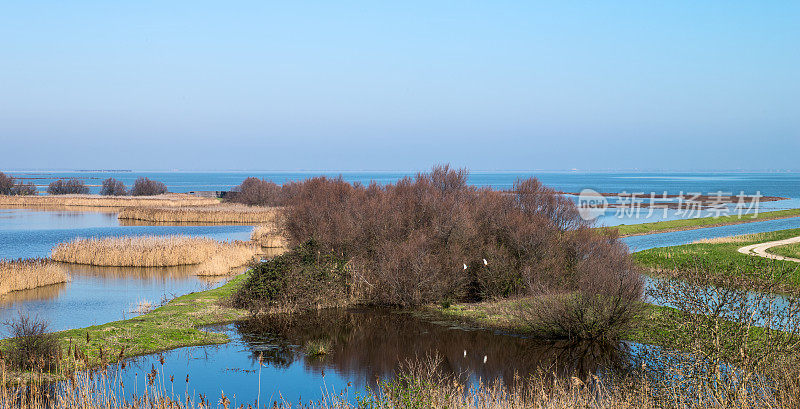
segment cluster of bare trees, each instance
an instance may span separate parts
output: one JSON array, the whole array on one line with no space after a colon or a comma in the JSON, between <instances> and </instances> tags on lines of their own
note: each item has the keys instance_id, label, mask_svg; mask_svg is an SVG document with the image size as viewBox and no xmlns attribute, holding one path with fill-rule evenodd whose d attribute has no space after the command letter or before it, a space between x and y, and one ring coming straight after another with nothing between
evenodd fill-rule
<instances>
[{"instance_id":1,"label":"cluster of bare trees","mask_svg":"<svg viewBox=\"0 0 800 409\"><path fill-rule=\"evenodd\" d=\"M642 290L641 279L630 259L625 246L615 237L592 230L580 216L573 202L532 178L516 182L511 193L467 185L467 171L438 166L431 171L387 185L373 183L368 186L347 183L340 178L317 177L269 189L275 203L285 205L281 229L292 244L301 244L312 240L325 249L350 261L353 285L366 303L409 306L444 300L475 301L497 297L534 296L541 304L537 307L542 313L538 318L556 336L594 337L617 332L630 323Z\"/></svg>"},{"instance_id":2,"label":"cluster of bare trees","mask_svg":"<svg viewBox=\"0 0 800 409\"><path fill-rule=\"evenodd\" d=\"M0 171L0 195L37 195L37 188L30 182L25 182L19 181L15 178L7 175Z\"/></svg>"},{"instance_id":3,"label":"cluster of bare trees","mask_svg":"<svg viewBox=\"0 0 800 409\"><path fill-rule=\"evenodd\" d=\"M89 194L89 189L81 179L75 178L70 178L68 179L58 179L50 183L47 189L47 193L51 195L74 194Z\"/></svg>"}]
</instances>

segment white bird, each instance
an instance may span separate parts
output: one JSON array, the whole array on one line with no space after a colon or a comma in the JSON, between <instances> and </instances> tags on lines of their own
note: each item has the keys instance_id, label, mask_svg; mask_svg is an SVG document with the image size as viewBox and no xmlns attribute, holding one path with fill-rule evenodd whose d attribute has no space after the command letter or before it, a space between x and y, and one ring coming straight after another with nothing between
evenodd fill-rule
<instances>
[{"instance_id":1,"label":"white bird","mask_svg":"<svg viewBox=\"0 0 800 409\"><path fill-rule=\"evenodd\" d=\"M487 361L487 357L485 354L483 361L484 365Z\"/></svg>"},{"instance_id":2,"label":"white bird","mask_svg":"<svg viewBox=\"0 0 800 409\"><path fill-rule=\"evenodd\" d=\"M464 270L467 270L468 267L465 263L463 266Z\"/></svg>"},{"instance_id":3,"label":"white bird","mask_svg":"<svg viewBox=\"0 0 800 409\"><path fill-rule=\"evenodd\" d=\"M486 259L484 257L483 262L485 266L489 264L488 263Z\"/></svg>"},{"instance_id":4,"label":"white bird","mask_svg":"<svg viewBox=\"0 0 800 409\"><path fill-rule=\"evenodd\" d=\"M464 357L468 356L467 355L467 351L465 349L464 351Z\"/></svg>"}]
</instances>

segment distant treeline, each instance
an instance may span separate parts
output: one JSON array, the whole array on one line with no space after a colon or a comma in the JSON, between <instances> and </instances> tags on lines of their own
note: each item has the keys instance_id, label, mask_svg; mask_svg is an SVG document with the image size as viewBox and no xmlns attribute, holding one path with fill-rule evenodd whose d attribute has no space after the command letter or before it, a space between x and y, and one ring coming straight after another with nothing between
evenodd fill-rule
<instances>
[{"instance_id":1,"label":"distant treeline","mask_svg":"<svg viewBox=\"0 0 800 409\"><path fill-rule=\"evenodd\" d=\"M168 192L167 186L163 183L158 181L152 180L146 177L140 177L134 183L130 191L126 187L123 182L112 178L105 179L102 183L100 194L108 196L123 196L127 195L138 196L150 196L163 194ZM38 195L37 187L31 182L26 182L0 172L0 194L5 195ZM46 191L51 195L78 194L88 194L90 190L82 179L76 178L62 178L53 181L49 184Z\"/></svg>"}]
</instances>

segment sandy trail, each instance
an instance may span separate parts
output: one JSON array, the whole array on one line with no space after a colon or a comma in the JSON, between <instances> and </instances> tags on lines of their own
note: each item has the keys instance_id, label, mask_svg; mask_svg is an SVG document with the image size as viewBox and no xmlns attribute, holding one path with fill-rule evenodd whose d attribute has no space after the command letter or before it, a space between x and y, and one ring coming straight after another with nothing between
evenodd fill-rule
<instances>
[{"instance_id":1,"label":"sandy trail","mask_svg":"<svg viewBox=\"0 0 800 409\"><path fill-rule=\"evenodd\" d=\"M766 250L772 247L796 243L800 243L800 236L792 238L745 246L738 249L738 252L745 254L763 257L771 259L780 260L792 261L800 263L800 259L782 256L769 253Z\"/></svg>"}]
</instances>

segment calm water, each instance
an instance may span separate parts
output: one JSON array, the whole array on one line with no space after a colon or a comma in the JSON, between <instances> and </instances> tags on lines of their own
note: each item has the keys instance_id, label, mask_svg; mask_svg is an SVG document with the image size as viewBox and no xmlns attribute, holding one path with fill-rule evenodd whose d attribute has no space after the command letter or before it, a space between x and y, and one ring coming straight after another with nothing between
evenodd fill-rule
<instances>
[{"instance_id":1,"label":"calm water","mask_svg":"<svg viewBox=\"0 0 800 409\"><path fill-rule=\"evenodd\" d=\"M0 295L0 323L10 320L21 312L36 315L49 321L52 330L78 328L117 320L133 315L130 311L138 302L145 300L156 304L163 299L205 289L212 283L192 275L190 269L163 269L159 270L130 268L113 270L80 266L66 266L72 275L72 282ZM248 226L120 226L114 213L24 210L18 209L0 209L0 258L10 259L38 257L47 257L56 244L78 238L115 236L170 235L202 236L222 240L248 240L252 227ZM0 336L5 336L6 328L0 325Z\"/></svg>"},{"instance_id":2,"label":"calm water","mask_svg":"<svg viewBox=\"0 0 800 409\"><path fill-rule=\"evenodd\" d=\"M468 384L497 381L506 384L513 381L515 374L525 377L535 374L541 368L551 368L564 373L595 373L625 365L628 361L628 346L624 345L617 349L600 348L595 345L565 343L546 343L487 331L441 325L417 318L407 313L378 310L347 311L331 310L296 317L292 320L245 322L210 329L227 333L233 342L218 346L181 348L163 354L165 363L162 368L158 355L143 357L119 373L128 393L134 384L141 392L145 382L145 374L155 367L162 375L168 390L170 375L176 380L174 389L182 396L186 391L185 378L189 376L188 395L196 399L199 393L204 393L215 403L222 389L235 405L254 403L258 397L259 375L262 405L283 398L290 402L318 400L326 393L337 394L344 391L350 398L368 386L374 389L377 379L389 379L409 361L437 356L441 359L440 369L447 375L456 377ZM323 356L309 356L304 353L306 341L325 340L331 345L331 352ZM263 363L259 372L259 356Z\"/></svg>"}]
</instances>

